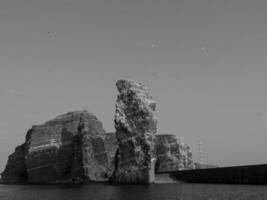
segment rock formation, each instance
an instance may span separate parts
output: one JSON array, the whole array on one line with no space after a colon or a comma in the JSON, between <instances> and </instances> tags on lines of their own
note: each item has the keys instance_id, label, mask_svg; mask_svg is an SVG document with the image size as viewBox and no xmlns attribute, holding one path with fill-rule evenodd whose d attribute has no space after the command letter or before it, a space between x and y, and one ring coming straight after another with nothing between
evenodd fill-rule
<instances>
[{"instance_id":1,"label":"rock formation","mask_svg":"<svg viewBox=\"0 0 267 200\"><path fill-rule=\"evenodd\" d=\"M154 136L157 130L157 122L155 114L156 104L149 95L147 87L144 85L135 81L119 80L116 84L119 94L117 97L116 105L115 118L116 137L119 145L115 158L115 170L112 178L112 182L117 183L133 183L148 184L154 182L154 162L155 158L154 145Z\"/></svg>"},{"instance_id":2,"label":"rock formation","mask_svg":"<svg viewBox=\"0 0 267 200\"><path fill-rule=\"evenodd\" d=\"M189 145L187 144L185 144L186 148L186 158L185 156L186 160L186 164L184 165L184 169L194 169L195 167L193 159L192 151Z\"/></svg>"},{"instance_id":3,"label":"rock formation","mask_svg":"<svg viewBox=\"0 0 267 200\"><path fill-rule=\"evenodd\" d=\"M115 155L118 148L118 144L115 133L111 133L111 132L109 133L105 133L104 135L105 147L108 154L110 164L109 162L109 165L112 172L114 171L115 163Z\"/></svg>"},{"instance_id":4,"label":"rock formation","mask_svg":"<svg viewBox=\"0 0 267 200\"><path fill-rule=\"evenodd\" d=\"M179 170L189 169L193 169L194 167L193 161L192 158L192 153L190 147L183 142L174 135L168 134L163 134L161 135L156 135L156 143L155 147L156 151L157 159L155 172L165 172Z\"/></svg>"},{"instance_id":5,"label":"rock formation","mask_svg":"<svg viewBox=\"0 0 267 200\"><path fill-rule=\"evenodd\" d=\"M105 131L102 126L102 123L93 115L85 111L77 111L65 114L58 117L53 120L49 121L42 125L34 126L28 131L25 144L17 148L14 154L9 157L8 165L2 174L3 182L15 181L20 182L25 179L25 168L26 170L26 181L30 183L44 183L74 181L74 182L93 181L101 181L108 180L112 172L108 155L105 146ZM17 167L17 163L21 163L21 168Z\"/></svg>"},{"instance_id":6,"label":"rock formation","mask_svg":"<svg viewBox=\"0 0 267 200\"><path fill-rule=\"evenodd\" d=\"M162 172L167 172L177 170L194 169L195 167L192 157L192 153L191 148L175 135L171 134L155 134L155 142L156 162L155 173ZM111 162L114 158L116 150L117 150L118 144L115 133L106 133L105 136L106 149L109 155Z\"/></svg>"},{"instance_id":7,"label":"rock formation","mask_svg":"<svg viewBox=\"0 0 267 200\"><path fill-rule=\"evenodd\" d=\"M20 145L21 146L16 147L15 152L11 154L8 158L8 161L4 171L1 175L2 175L2 181L6 183L25 183L27 180L27 172L25 160L25 151L24 144Z\"/></svg>"},{"instance_id":8,"label":"rock formation","mask_svg":"<svg viewBox=\"0 0 267 200\"><path fill-rule=\"evenodd\" d=\"M2 175L2 182L7 183L49 183L72 182L77 183L93 181L110 181L114 183L127 183L148 184L154 182L154 172L164 172L187 169L194 169L194 164L192 158L192 153L189 147L173 135L155 135L157 131L156 104L149 95L147 87L140 83L134 81L120 80L116 84L119 94L117 97L115 115L115 125L116 133L106 133L96 116L86 111L80 111L70 112L60 116L41 125L33 126L27 133L25 143L17 147L14 153L10 155L5 169Z\"/></svg>"}]
</instances>

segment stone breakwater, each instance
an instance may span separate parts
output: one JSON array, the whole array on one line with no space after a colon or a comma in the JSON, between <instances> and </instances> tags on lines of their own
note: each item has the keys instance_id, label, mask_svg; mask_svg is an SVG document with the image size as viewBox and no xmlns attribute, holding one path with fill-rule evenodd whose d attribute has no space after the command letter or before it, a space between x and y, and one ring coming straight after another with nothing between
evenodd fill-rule
<instances>
[{"instance_id":1,"label":"stone breakwater","mask_svg":"<svg viewBox=\"0 0 267 200\"><path fill-rule=\"evenodd\" d=\"M189 147L178 139L173 135L156 135L157 130L156 105L148 93L148 89L144 84L133 81L121 80L116 83L119 94L116 102L115 119L115 125L116 133L106 133L101 123L96 116L86 111L76 111L67 113L59 116L41 125L35 125L27 132L25 142L16 148L14 153L10 155L5 169L2 173L2 183L77 183L110 181L114 183L133 183L148 184L154 182L154 173L186 169L192 169L192 154Z\"/></svg>"}]
</instances>

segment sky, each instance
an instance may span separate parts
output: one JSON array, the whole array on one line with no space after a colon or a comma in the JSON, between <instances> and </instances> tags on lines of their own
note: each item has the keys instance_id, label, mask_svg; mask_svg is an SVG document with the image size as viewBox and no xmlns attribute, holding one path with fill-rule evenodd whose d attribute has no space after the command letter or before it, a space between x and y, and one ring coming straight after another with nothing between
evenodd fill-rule
<instances>
[{"instance_id":1,"label":"sky","mask_svg":"<svg viewBox=\"0 0 267 200\"><path fill-rule=\"evenodd\" d=\"M15 147L25 141L26 132L33 125L40 124L66 112L85 109L94 114L102 121L106 131L111 132L115 131L113 122L117 92L115 85L117 79L131 79L145 83L149 87L151 95L157 103L158 133L173 133L191 146L195 161L199 160L198 142L202 141L203 162L223 166L256 164L267 163L267 65L267 2L263 0L175 0L171 1L139 0L1 0L0 7L0 170L3 170L9 154L13 152Z\"/></svg>"}]
</instances>

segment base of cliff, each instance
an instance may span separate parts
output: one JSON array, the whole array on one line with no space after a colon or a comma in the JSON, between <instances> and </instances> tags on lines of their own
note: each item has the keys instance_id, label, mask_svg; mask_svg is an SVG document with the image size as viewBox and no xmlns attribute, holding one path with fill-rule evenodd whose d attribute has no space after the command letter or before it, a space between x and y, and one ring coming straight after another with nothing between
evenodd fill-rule
<instances>
[{"instance_id":1,"label":"base of cliff","mask_svg":"<svg viewBox=\"0 0 267 200\"><path fill-rule=\"evenodd\" d=\"M167 173L165 174L155 174L155 184L159 184L174 183L184 183L180 181L179 181L173 177L172 178L171 174Z\"/></svg>"}]
</instances>

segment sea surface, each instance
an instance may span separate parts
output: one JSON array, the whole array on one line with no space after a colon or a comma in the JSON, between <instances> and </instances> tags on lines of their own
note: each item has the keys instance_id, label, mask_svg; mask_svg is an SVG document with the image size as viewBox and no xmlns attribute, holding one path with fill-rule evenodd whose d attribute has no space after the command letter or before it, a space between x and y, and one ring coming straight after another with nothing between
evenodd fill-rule
<instances>
[{"instance_id":1,"label":"sea surface","mask_svg":"<svg viewBox=\"0 0 267 200\"><path fill-rule=\"evenodd\" d=\"M0 200L78 200L166 200L240 200L267 200L267 186L236 185L224 185L202 184L194 184L177 183L173 184L155 184L147 186L136 185L120 186L115 186L103 184L94 184L71 187L72 186L46 185L0 185Z\"/></svg>"}]
</instances>

